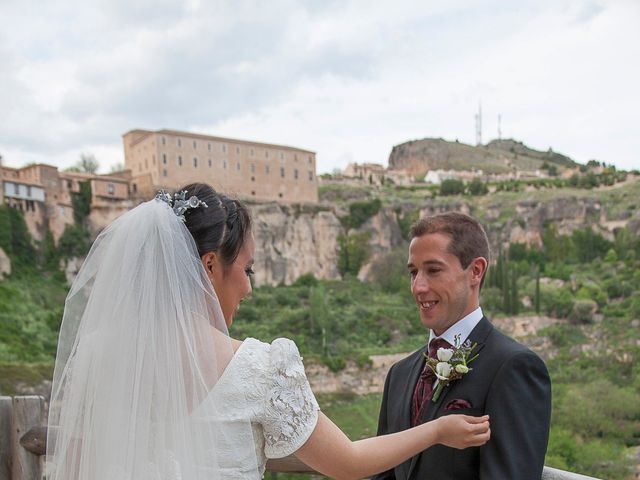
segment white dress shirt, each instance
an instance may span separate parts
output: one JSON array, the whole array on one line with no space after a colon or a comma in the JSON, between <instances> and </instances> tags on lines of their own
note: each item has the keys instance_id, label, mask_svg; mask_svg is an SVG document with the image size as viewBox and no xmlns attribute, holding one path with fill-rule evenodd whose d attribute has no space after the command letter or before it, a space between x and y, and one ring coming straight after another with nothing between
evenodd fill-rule
<instances>
[{"instance_id":1,"label":"white dress shirt","mask_svg":"<svg viewBox=\"0 0 640 480\"><path fill-rule=\"evenodd\" d=\"M436 338L441 338L449 342L452 346L456 346L456 337L459 336L458 347L464 343L472 331L484 316L481 307L479 307L454 324L441 335L437 336L433 330L430 330L429 342Z\"/></svg>"}]
</instances>

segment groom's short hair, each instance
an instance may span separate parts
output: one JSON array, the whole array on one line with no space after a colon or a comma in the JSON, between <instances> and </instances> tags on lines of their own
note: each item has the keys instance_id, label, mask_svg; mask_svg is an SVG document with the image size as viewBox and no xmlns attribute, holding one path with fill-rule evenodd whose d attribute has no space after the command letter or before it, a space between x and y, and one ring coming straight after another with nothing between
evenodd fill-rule
<instances>
[{"instance_id":1,"label":"groom's short hair","mask_svg":"<svg viewBox=\"0 0 640 480\"><path fill-rule=\"evenodd\" d=\"M490 251L488 239L485 230L477 220L465 214L457 212L447 212L441 214L423 217L417 220L411 227L410 233L411 239L427 234L440 233L448 235L451 240L448 246L448 251L459 259L462 268L466 269L475 258L482 257L486 259L488 264L490 257ZM483 277L480 287L484 281Z\"/></svg>"}]
</instances>

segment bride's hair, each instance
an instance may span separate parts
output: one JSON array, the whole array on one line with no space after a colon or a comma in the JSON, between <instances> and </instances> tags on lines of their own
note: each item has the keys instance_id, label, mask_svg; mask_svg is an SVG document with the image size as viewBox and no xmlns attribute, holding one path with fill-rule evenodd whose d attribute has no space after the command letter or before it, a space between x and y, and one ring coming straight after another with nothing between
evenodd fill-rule
<instances>
[{"instance_id":1,"label":"bride's hair","mask_svg":"<svg viewBox=\"0 0 640 480\"><path fill-rule=\"evenodd\" d=\"M201 183L192 183L181 188L177 191L187 191L186 198L194 195L200 200L205 202L208 206L207 208L201 207L189 210L185 216L185 224L194 239L200 256L210 252L217 252L224 265L230 265L235 261L251 230L251 220L249 212L242 202L215 191L211 186Z\"/></svg>"}]
</instances>

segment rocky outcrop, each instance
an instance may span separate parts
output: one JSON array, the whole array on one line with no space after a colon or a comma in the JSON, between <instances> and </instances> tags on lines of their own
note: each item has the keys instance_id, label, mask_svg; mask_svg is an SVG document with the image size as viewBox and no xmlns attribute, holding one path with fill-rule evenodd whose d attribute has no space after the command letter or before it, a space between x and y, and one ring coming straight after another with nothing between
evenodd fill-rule
<instances>
[{"instance_id":1,"label":"rocky outcrop","mask_svg":"<svg viewBox=\"0 0 640 480\"><path fill-rule=\"evenodd\" d=\"M0 248L0 281L11 274L11 261L2 248Z\"/></svg>"},{"instance_id":2,"label":"rocky outcrop","mask_svg":"<svg viewBox=\"0 0 640 480\"><path fill-rule=\"evenodd\" d=\"M573 167L577 165L570 158L550 150L542 152L530 148L520 142L508 139L493 141L486 145L471 146L457 141L452 142L437 138L426 138L419 140L415 140L394 146L389 157L389 168L395 170L406 170L413 174L420 175L430 170L480 170L484 173L505 173L510 172L515 168L526 170L535 170L540 168L544 162L550 163L563 167Z\"/></svg>"},{"instance_id":3,"label":"rocky outcrop","mask_svg":"<svg viewBox=\"0 0 640 480\"><path fill-rule=\"evenodd\" d=\"M254 224L254 236L256 244L255 273L255 285L265 285L290 284L302 275L310 273L319 279L334 279L340 276L337 266L338 250L337 237L343 230L338 218L333 211L324 209L299 210L294 207L271 203L255 205L251 207Z\"/></svg>"}]
</instances>

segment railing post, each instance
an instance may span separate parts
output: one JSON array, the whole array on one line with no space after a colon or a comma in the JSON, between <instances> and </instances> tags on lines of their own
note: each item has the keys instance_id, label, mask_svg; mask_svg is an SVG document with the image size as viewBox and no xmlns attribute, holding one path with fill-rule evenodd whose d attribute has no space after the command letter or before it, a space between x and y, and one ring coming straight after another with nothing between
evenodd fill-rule
<instances>
[{"instance_id":1,"label":"railing post","mask_svg":"<svg viewBox=\"0 0 640 480\"><path fill-rule=\"evenodd\" d=\"M1 396L0 399L0 480L11 480L11 475L12 463L11 459L12 451L12 397Z\"/></svg>"},{"instance_id":2,"label":"railing post","mask_svg":"<svg viewBox=\"0 0 640 480\"><path fill-rule=\"evenodd\" d=\"M39 456L32 453L23 448L20 443L21 437L29 430L33 427L42 425L44 418L44 398L40 396L19 396L13 398L13 421L11 441L12 445L12 470L13 480L41 480L43 459Z\"/></svg>"}]
</instances>

